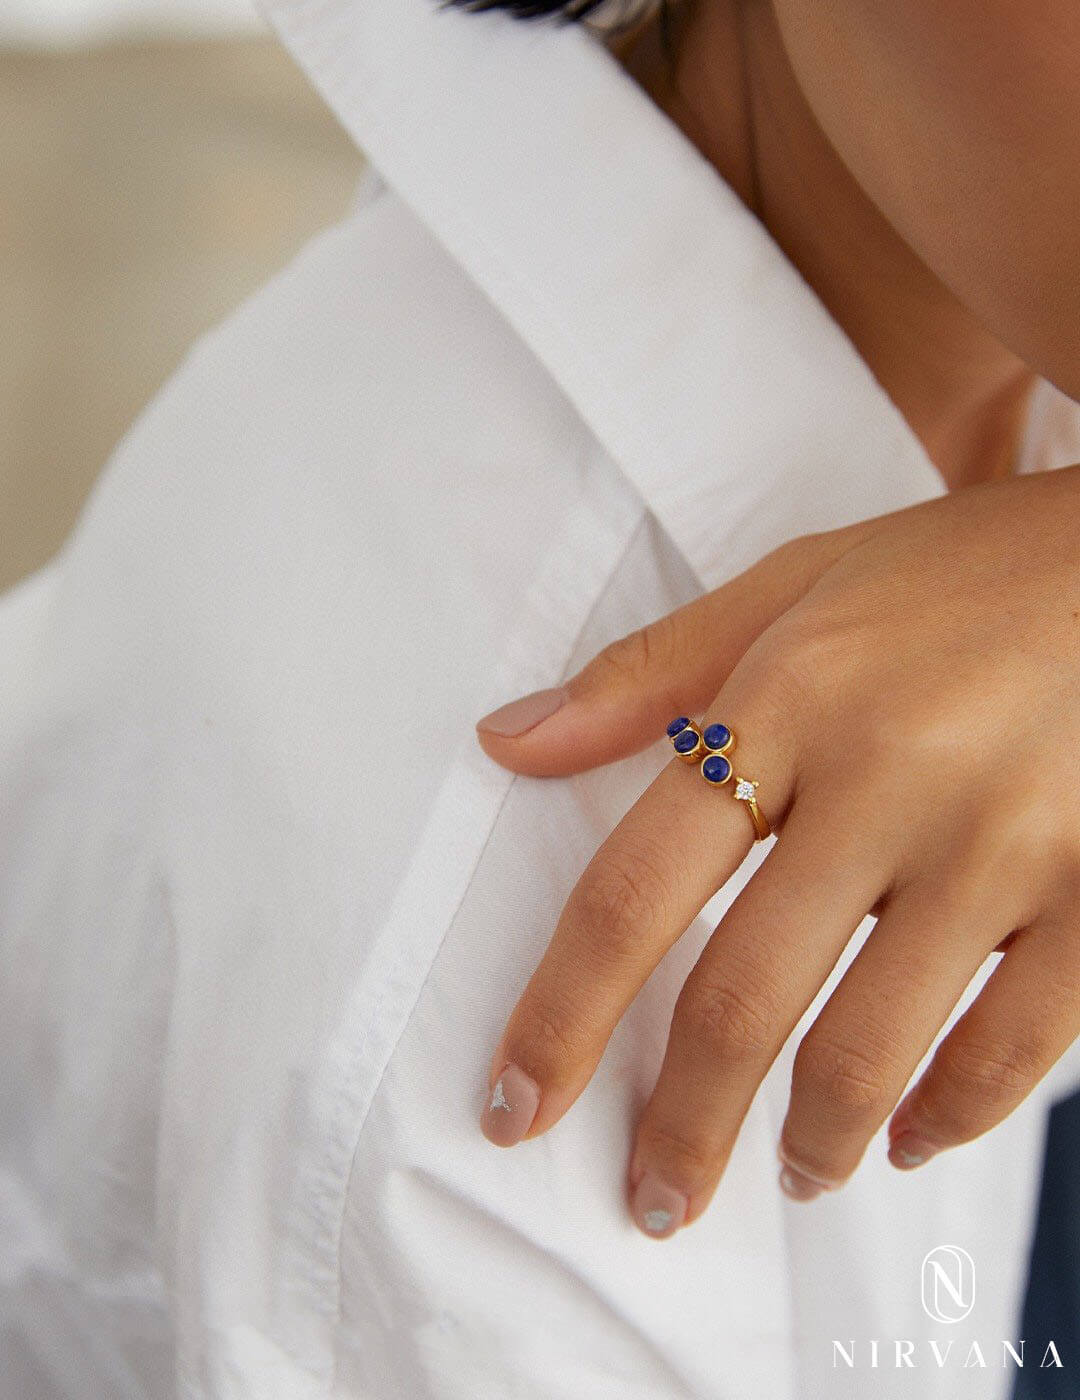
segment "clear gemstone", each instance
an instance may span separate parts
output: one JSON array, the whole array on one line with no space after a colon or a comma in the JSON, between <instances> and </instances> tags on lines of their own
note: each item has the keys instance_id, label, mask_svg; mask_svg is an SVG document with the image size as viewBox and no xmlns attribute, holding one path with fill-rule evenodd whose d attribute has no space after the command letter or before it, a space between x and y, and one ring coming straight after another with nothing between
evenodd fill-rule
<instances>
[{"instance_id":1,"label":"clear gemstone","mask_svg":"<svg viewBox=\"0 0 1080 1400\"><path fill-rule=\"evenodd\" d=\"M734 792L735 798L743 800L748 800L754 797L755 793L755 785L752 781L743 779L737 783Z\"/></svg>"}]
</instances>

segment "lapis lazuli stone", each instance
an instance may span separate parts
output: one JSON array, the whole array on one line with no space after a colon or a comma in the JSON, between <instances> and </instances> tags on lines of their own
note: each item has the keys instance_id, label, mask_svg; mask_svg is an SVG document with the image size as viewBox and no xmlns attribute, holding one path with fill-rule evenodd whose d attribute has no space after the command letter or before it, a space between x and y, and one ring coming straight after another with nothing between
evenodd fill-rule
<instances>
[{"instance_id":1,"label":"lapis lazuli stone","mask_svg":"<svg viewBox=\"0 0 1080 1400\"><path fill-rule=\"evenodd\" d=\"M722 783L728 779L732 771L731 765L725 756L713 753L702 762L702 775L709 781L715 783Z\"/></svg>"},{"instance_id":2,"label":"lapis lazuli stone","mask_svg":"<svg viewBox=\"0 0 1080 1400\"><path fill-rule=\"evenodd\" d=\"M669 738L672 738L681 731L684 730L689 723L689 718L684 715L673 720L667 727L666 733Z\"/></svg>"},{"instance_id":3,"label":"lapis lazuli stone","mask_svg":"<svg viewBox=\"0 0 1080 1400\"><path fill-rule=\"evenodd\" d=\"M687 753L694 749L698 742L698 735L694 730L687 728L676 735L673 741L673 745L676 751L683 754Z\"/></svg>"},{"instance_id":4,"label":"lapis lazuli stone","mask_svg":"<svg viewBox=\"0 0 1080 1400\"><path fill-rule=\"evenodd\" d=\"M731 740L731 733L728 727L718 722L707 726L703 732L703 740L706 747L715 750L721 749Z\"/></svg>"}]
</instances>

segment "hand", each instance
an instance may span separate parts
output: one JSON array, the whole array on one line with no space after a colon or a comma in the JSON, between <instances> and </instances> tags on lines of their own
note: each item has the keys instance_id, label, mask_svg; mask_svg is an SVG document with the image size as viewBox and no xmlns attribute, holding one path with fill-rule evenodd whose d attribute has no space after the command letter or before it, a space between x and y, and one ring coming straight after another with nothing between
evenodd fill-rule
<instances>
[{"instance_id":1,"label":"hand","mask_svg":"<svg viewBox=\"0 0 1080 1400\"><path fill-rule=\"evenodd\" d=\"M564 775L610 762L661 740L672 716L698 713L735 731L735 772L759 779L757 798L778 839L717 927L678 996L660 1076L638 1126L628 1177L635 1220L662 1238L702 1214L718 1184L742 1121L764 1075L868 912L879 920L798 1047L780 1150L782 1187L799 1200L844 1183L889 1113L889 1160L903 1169L982 1134L1011 1112L1080 1032L1080 465L974 487L846 528L792 540L728 583L608 646L565 685L565 704L516 737L507 706L477 726L484 752L522 775ZM513 1011L491 1063L489 1087L500 1085L499 1106L484 1109L483 1130L501 1146L548 1131L585 1088L619 1019L667 950L741 863L754 839L747 809L674 756L601 846L573 889L544 955ZM918 1084L895 1105L971 979L991 952L1004 952L980 993L944 1038Z\"/></svg>"}]
</instances>

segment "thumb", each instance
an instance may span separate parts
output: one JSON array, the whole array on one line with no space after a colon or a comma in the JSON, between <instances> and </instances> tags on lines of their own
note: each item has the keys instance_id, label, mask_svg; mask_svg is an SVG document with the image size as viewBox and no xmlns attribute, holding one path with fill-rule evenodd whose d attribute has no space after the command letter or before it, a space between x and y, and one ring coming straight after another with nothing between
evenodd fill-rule
<instances>
[{"instance_id":1,"label":"thumb","mask_svg":"<svg viewBox=\"0 0 1080 1400\"><path fill-rule=\"evenodd\" d=\"M759 634L798 601L861 533L856 526L790 540L719 588L608 644L578 673L559 686L535 692L500 707L476 723L477 736L483 751L506 768L531 776L561 776L589 769L638 752L655 741L675 714L701 712L712 702L724 681Z\"/></svg>"}]
</instances>

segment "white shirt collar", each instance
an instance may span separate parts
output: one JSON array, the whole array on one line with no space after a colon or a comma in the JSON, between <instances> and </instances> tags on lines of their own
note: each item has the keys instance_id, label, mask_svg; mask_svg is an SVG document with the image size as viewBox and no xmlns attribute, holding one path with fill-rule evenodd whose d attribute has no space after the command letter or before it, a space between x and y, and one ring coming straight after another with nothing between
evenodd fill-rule
<instances>
[{"instance_id":1,"label":"white shirt collar","mask_svg":"<svg viewBox=\"0 0 1080 1400\"><path fill-rule=\"evenodd\" d=\"M578 26L521 23L501 13L469 14L426 0L262 0L269 18L372 163L515 326L646 501L706 585L711 587L786 538L881 513L945 491L937 468L851 343L760 222L594 36Z\"/></svg>"}]
</instances>

